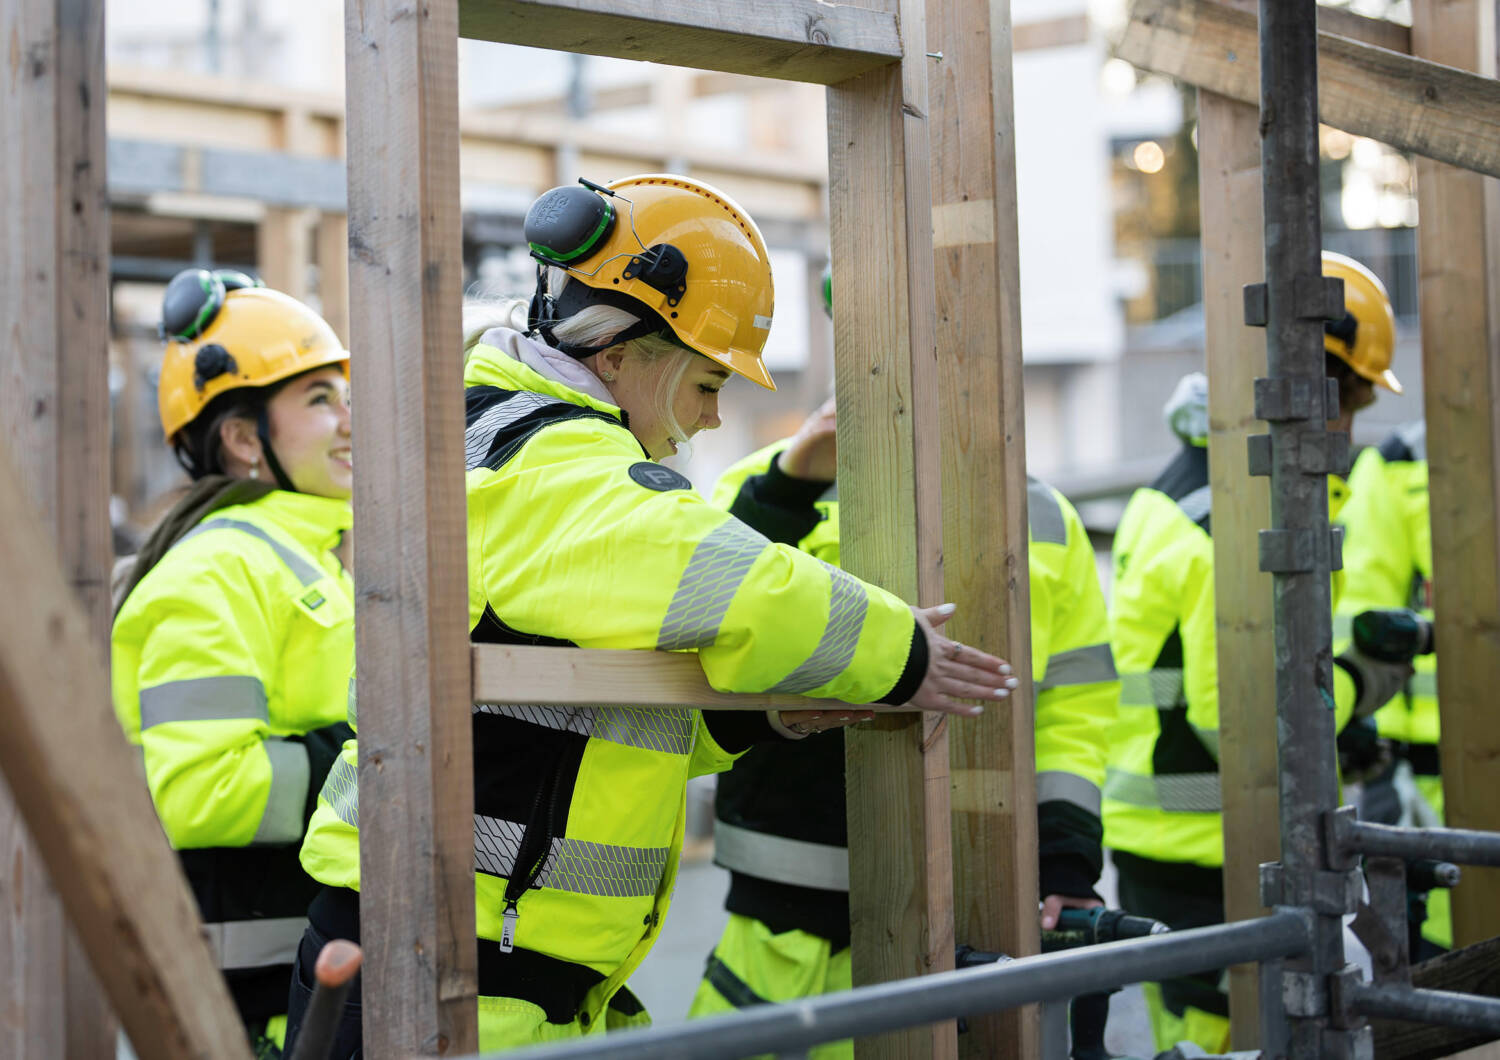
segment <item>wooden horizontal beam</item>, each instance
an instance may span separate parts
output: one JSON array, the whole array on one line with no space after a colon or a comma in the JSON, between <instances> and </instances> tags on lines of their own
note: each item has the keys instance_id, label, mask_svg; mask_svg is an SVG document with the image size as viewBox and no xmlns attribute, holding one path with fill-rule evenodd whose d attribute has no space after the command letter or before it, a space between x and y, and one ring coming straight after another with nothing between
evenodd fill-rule
<instances>
[{"instance_id":1,"label":"wooden horizontal beam","mask_svg":"<svg viewBox=\"0 0 1500 1060\"><path fill-rule=\"evenodd\" d=\"M831 84L900 60L903 51L895 14L817 0L499 0L460 0L459 26L462 37L789 80Z\"/></svg>"},{"instance_id":2,"label":"wooden horizontal beam","mask_svg":"<svg viewBox=\"0 0 1500 1060\"><path fill-rule=\"evenodd\" d=\"M1500 81L1356 41L1319 30L1319 108L1321 120L1334 127L1467 170L1500 177ZM1254 15L1210 0L1137 0L1116 54L1139 67L1168 75L1243 103L1259 102L1258 32Z\"/></svg>"},{"instance_id":3,"label":"wooden horizontal beam","mask_svg":"<svg viewBox=\"0 0 1500 1060\"><path fill-rule=\"evenodd\" d=\"M695 654L689 653L472 645L473 700L478 703L512 703L552 706L640 706L743 710L849 710L852 705L839 701L780 694L738 694L719 692L710 687ZM873 705L859 708L890 712L899 708Z\"/></svg>"},{"instance_id":4,"label":"wooden horizontal beam","mask_svg":"<svg viewBox=\"0 0 1500 1060\"><path fill-rule=\"evenodd\" d=\"M1320 4L1317 9L1318 28L1325 32L1406 54L1412 54L1412 32L1410 27L1384 19L1362 15L1345 8L1337 8ZM1226 5L1254 15L1258 14L1259 0L1220 0Z\"/></svg>"}]
</instances>

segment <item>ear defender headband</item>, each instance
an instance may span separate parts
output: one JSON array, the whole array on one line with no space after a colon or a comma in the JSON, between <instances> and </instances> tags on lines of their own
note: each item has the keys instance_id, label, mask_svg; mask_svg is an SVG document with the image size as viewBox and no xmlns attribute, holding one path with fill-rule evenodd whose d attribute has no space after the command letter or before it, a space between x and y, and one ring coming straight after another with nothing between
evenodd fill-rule
<instances>
[{"instance_id":1,"label":"ear defender headband","mask_svg":"<svg viewBox=\"0 0 1500 1060\"><path fill-rule=\"evenodd\" d=\"M174 277L165 291L159 333L162 339L190 343L206 331L222 308L228 292L240 289L263 286L259 280L243 272L231 269L209 270L200 268L185 270Z\"/></svg>"},{"instance_id":2,"label":"ear defender headband","mask_svg":"<svg viewBox=\"0 0 1500 1060\"><path fill-rule=\"evenodd\" d=\"M626 220L641 253L631 255L622 272L622 279L638 279L666 295L669 306L677 306L685 293L688 262L678 247L663 242L647 248L635 233L632 201L601 185L581 177L577 185L559 186L540 196L528 210L522 229L532 257L539 262L536 288L528 311L532 326L550 345L580 360L619 343L660 332L681 346L668 324L653 310L629 296L573 283L556 299L546 293L546 266L573 272L590 259L611 236L620 216L611 199L627 204ZM608 345L584 348L555 340L552 328L587 305L600 303L618 306L641 317L640 323L616 335ZM604 267L613 257L599 264L591 275Z\"/></svg>"}]
</instances>

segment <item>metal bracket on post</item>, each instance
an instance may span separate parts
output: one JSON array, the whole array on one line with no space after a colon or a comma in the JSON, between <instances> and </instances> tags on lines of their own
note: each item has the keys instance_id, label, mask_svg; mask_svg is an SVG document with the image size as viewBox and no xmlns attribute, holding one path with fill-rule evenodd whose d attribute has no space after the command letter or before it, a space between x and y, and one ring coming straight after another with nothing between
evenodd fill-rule
<instances>
[{"instance_id":1,"label":"metal bracket on post","mask_svg":"<svg viewBox=\"0 0 1500 1060\"><path fill-rule=\"evenodd\" d=\"M1310 287L1300 284L1294 288L1295 316L1302 319L1339 320L1345 315L1343 279L1321 276L1318 282ZM1269 321L1268 286L1264 283L1254 283L1243 286L1244 321L1247 326L1266 327Z\"/></svg>"},{"instance_id":2,"label":"metal bracket on post","mask_svg":"<svg viewBox=\"0 0 1500 1060\"><path fill-rule=\"evenodd\" d=\"M1345 805L1323 815L1323 832L1329 865L1336 870L1356 869L1359 864L1359 854L1351 842L1352 828L1357 819L1356 807Z\"/></svg>"},{"instance_id":3,"label":"metal bracket on post","mask_svg":"<svg viewBox=\"0 0 1500 1060\"><path fill-rule=\"evenodd\" d=\"M1345 432L1314 429L1294 434L1281 465L1306 474L1323 474L1346 475L1349 469L1350 457L1349 435ZM1266 476L1272 473L1276 458L1270 435L1253 435L1248 439L1249 469L1252 476Z\"/></svg>"},{"instance_id":4,"label":"metal bracket on post","mask_svg":"<svg viewBox=\"0 0 1500 1060\"><path fill-rule=\"evenodd\" d=\"M1331 571L1341 568L1342 534L1330 529L1262 529L1259 533L1259 570L1270 573L1291 573L1312 571L1325 564Z\"/></svg>"}]
</instances>

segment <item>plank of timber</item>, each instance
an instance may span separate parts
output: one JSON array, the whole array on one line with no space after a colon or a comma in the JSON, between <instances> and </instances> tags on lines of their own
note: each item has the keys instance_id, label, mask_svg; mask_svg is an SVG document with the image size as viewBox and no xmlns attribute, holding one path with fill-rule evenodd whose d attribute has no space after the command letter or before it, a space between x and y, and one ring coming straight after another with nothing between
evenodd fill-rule
<instances>
[{"instance_id":1,"label":"plank of timber","mask_svg":"<svg viewBox=\"0 0 1500 1060\"><path fill-rule=\"evenodd\" d=\"M917 0L900 0L899 11L908 60L829 88L828 101L836 388L839 399L839 478L844 517L843 561L853 573L887 587L911 602L937 603L942 592L940 431L933 276L925 264L933 261L923 7ZM954 953L948 724L910 714L884 717L849 732L846 744L854 983L867 984L952 968ZM952 1022L859 1040L856 1054L865 1057L956 1056L956 1033Z\"/></svg>"},{"instance_id":2,"label":"plank of timber","mask_svg":"<svg viewBox=\"0 0 1500 1060\"><path fill-rule=\"evenodd\" d=\"M1373 138L1403 150L1477 172L1500 176L1500 82L1428 59L1409 56L1319 30L1319 111L1322 121L1353 134ZM1140 67L1162 73L1242 102L1259 103L1258 30L1253 15L1209 0L1137 0L1116 54Z\"/></svg>"},{"instance_id":3,"label":"plank of timber","mask_svg":"<svg viewBox=\"0 0 1500 1060\"><path fill-rule=\"evenodd\" d=\"M347 215L340 213L325 212L319 218L315 237L318 266L318 290L321 314L347 347L349 340L349 264Z\"/></svg>"},{"instance_id":4,"label":"plank of timber","mask_svg":"<svg viewBox=\"0 0 1500 1060\"><path fill-rule=\"evenodd\" d=\"M1489 997L1500 997L1500 938L1492 938L1468 947L1435 957L1412 967L1413 985L1418 988L1454 991ZM1447 1056L1496 1039L1495 1035L1456 1028L1423 1025L1378 1019L1372 1021L1376 1056L1382 1060L1425 1060Z\"/></svg>"},{"instance_id":5,"label":"plank of timber","mask_svg":"<svg viewBox=\"0 0 1500 1060\"><path fill-rule=\"evenodd\" d=\"M927 49L944 57L929 64L938 350L942 409L943 531L946 598L958 605L951 635L1009 660L1023 685L1006 704L992 705L982 719L957 724L952 733L955 935L959 942L983 950L1021 956L1038 953L1038 879L1026 491L1010 3L1005 0L927 0ZM1033 1055L1039 1047L1040 1024L1036 1007L970 1018L960 1049L969 1056Z\"/></svg>"},{"instance_id":6,"label":"plank of timber","mask_svg":"<svg viewBox=\"0 0 1500 1060\"><path fill-rule=\"evenodd\" d=\"M198 925L197 909L150 802L138 753L124 740L111 706L109 676L96 622L79 604L51 522L39 517L11 461L12 448L2 445L0 457L0 583L6 587L7 605L0 617L0 769L53 879L58 881L63 905L141 1058L249 1057L240 1020ZM10 1053L15 1056L64 1056L60 1050Z\"/></svg>"},{"instance_id":7,"label":"plank of timber","mask_svg":"<svg viewBox=\"0 0 1500 1060\"><path fill-rule=\"evenodd\" d=\"M1219 708L1219 760L1225 842L1223 871L1227 920L1261 916L1258 865L1279 855L1278 772L1274 691L1264 676L1275 671L1271 579L1258 568L1257 533L1271 524L1268 479L1248 477L1247 437L1265 430L1253 413L1253 380L1266 372L1265 330L1244 325L1242 286L1264 279L1262 183L1258 108L1203 90L1198 91L1200 213L1202 220L1203 280L1209 401L1209 459L1213 530ZM1235 1049L1255 1048L1258 1029L1258 974L1254 964L1231 968L1230 989Z\"/></svg>"},{"instance_id":8,"label":"plank of timber","mask_svg":"<svg viewBox=\"0 0 1500 1060\"><path fill-rule=\"evenodd\" d=\"M0 253L0 439L27 456L24 479L30 506L41 512L61 551L68 581L90 616L90 632L98 644L107 643L109 626L109 434L107 282L109 226L104 179L103 3L44 0L0 0L0 28L11 49L10 87L0 104L0 135L11 147L0 166L0 229L8 234ZM0 789L0 827L7 867L0 884L0 1055L22 1057L112 1057L115 1023L11 798Z\"/></svg>"},{"instance_id":9,"label":"plank of timber","mask_svg":"<svg viewBox=\"0 0 1500 1060\"><path fill-rule=\"evenodd\" d=\"M1500 463L1500 265L1500 200L1495 181L1418 159L1420 304L1434 574L1434 606L1441 663L1438 674L1446 819L1451 826L1500 829L1500 803L1493 797L1495 763L1500 760L1500 729L1493 722L1493 695L1500 682L1500 504L1496 494ZM1449 0L1440 4L1419 1L1414 7L1413 45L1420 56L1489 75L1495 74L1496 25L1492 1ZM1459 946L1500 935L1500 870L1466 868L1463 884L1453 892L1454 940Z\"/></svg>"},{"instance_id":10,"label":"plank of timber","mask_svg":"<svg viewBox=\"0 0 1500 1060\"><path fill-rule=\"evenodd\" d=\"M902 52L897 22L891 12L815 0L531 0L460 0L459 31L464 37L774 78L831 84L900 60Z\"/></svg>"},{"instance_id":11,"label":"plank of timber","mask_svg":"<svg viewBox=\"0 0 1500 1060\"><path fill-rule=\"evenodd\" d=\"M462 278L457 91L457 4L452 0L413 6L402 0L365 0L345 6L348 116L351 378L360 395L352 426L362 468L355 485L358 686L362 700L377 707L361 712L360 755L364 1043L371 1058L468 1053L477 1050L476 964L473 855L473 784L468 661L461 341L460 327Z\"/></svg>"},{"instance_id":12,"label":"plank of timber","mask_svg":"<svg viewBox=\"0 0 1500 1060\"><path fill-rule=\"evenodd\" d=\"M259 277L267 286L300 300L305 300L308 293L308 279L311 262L311 214L304 208L268 207L257 229L256 252Z\"/></svg>"},{"instance_id":13,"label":"plank of timber","mask_svg":"<svg viewBox=\"0 0 1500 1060\"><path fill-rule=\"evenodd\" d=\"M681 707L685 709L784 710L848 710L849 703L791 695L744 695L715 691L708 683L694 653L531 647L483 644L470 646L475 703L518 703L557 706L624 706ZM866 709L893 711L898 708L873 705Z\"/></svg>"},{"instance_id":14,"label":"plank of timber","mask_svg":"<svg viewBox=\"0 0 1500 1060\"><path fill-rule=\"evenodd\" d=\"M1318 26L1321 31L1405 54L1411 54L1411 28L1385 19L1362 15L1345 8L1337 8L1319 4L1317 11ZM1259 0L1220 0L1224 5L1258 16Z\"/></svg>"}]
</instances>

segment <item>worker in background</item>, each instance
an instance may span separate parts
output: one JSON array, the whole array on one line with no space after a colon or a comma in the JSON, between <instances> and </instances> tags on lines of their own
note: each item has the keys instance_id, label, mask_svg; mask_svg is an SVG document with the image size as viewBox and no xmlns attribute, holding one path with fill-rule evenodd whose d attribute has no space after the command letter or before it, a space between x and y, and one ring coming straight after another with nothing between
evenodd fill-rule
<instances>
[{"instance_id":1,"label":"worker in background","mask_svg":"<svg viewBox=\"0 0 1500 1060\"><path fill-rule=\"evenodd\" d=\"M714 860L730 870L729 923L711 955L689 1014L694 1018L770 1001L779 1002L852 987L844 744L841 730L793 743L757 746L717 780ZM1094 887L1102 867L1100 801L1106 757L1105 734L1115 714L1119 690L1108 640L1106 609L1092 547L1078 515L1060 494L1033 478L1028 484L1029 544L1040 876L1043 928L1053 928L1061 908L1100 906ZM840 558L834 401L813 413L794 437L773 444L733 465L718 481L712 501L769 536L836 566ZM851 1057L853 1044L847 1040L813 1048L814 1057Z\"/></svg>"},{"instance_id":2,"label":"worker in background","mask_svg":"<svg viewBox=\"0 0 1500 1060\"><path fill-rule=\"evenodd\" d=\"M541 264L535 296L466 321L467 449L471 636L479 642L695 652L711 685L724 691L790 693L974 715L983 709L961 700L998 700L1008 695L1005 663L939 634L951 606L913 610L894 596L769 539L701 499L683 476L659 463L700 430L718 427L718 390L734 376L773 388L761 355L773 307L768 253L753 220L721 192L690 178L652 176L550 191L531 207L526 236ZM495 704L474 707L475 854L480 1047L487 1050L600 1033L648 1021L625 982L654 944L670 901L685 823L685 786L691 776L723 769L754 743L787 739L872 716L870 711L707 712L671 708L565 709ZM312 961L326 937L358 938L359 850L353 745L330 776L303 851L303 864L327 886L313 905L293 990L307 996ZM334 1054L343 1059L359 1048L358 1010L349 1009Z\"/></svg>"},{"instance_id":3,"label":"worker in background","mask_svg":"<svg viewBox=\"0 0 1500 1060\"><path fill-rule=\"evenodd\" d=\"M290 971L316 885L298 865L299 848L324 778L350 731L345 722L354 649L352 582L338 551L350 526L352 473L347 352L330 327L309 308L238 273L192 269L173 278L164 295L162 331L168 340L158 391L163 434L193 482L145 543L127 577L111 634L114 703L127 737L142 748L148 785L167 837L178 852L213 948L259 1057L280 1055Z\"/></svg>"},{"instance_id":4,"label":"worker in background","mask_svg":"<svg viewBox=\"0 0 1500 1060\"><path fill-rule=\"evenodd\" d=\"M1207 380L1196 372L1180 382L1165 410L1168 425L1184 445L1155 482L1132 495L1118 527L1113 548L1112 637L1122 683L1119 716L1109 738L1110 756L1103 800L1105 839L1118 869L1120 905L1180 930L1224 921L1223 837L1219 777L1219 726L1212 530L1208 470ZM1325 251L1322 273L1345 280L1346 318L1327 324L1325 342L1327 374L1338 382L1339 416L1328 428L1348 432L1356 412L1374 402L1376 385L1390 388L1389 369L1393 315L1382 284L1364 265ZM1228 999L1225 973L1216 971L1144 986L1158 1049L1186 1039L1214 1054L1229 1047ZM1367 717L1399 691L1410 667L1375 661L1350 648L1334 661L1336 724L1341 728L1353 713ZM1343 480L1328 476L1330 517L1338 515L1350 492ZM1268 703L1275 674L1265 674ZM1335 571L1333 591L1337 602L1341 575Z\"/></svg>"},{"instance_id":5,"label":"worker in background","mask_svg":"<svg viewBox=\"0 0 1500 1060\"><path fill-rule=\"evenodd\" d=\"M1338 520L1345 527L1343 550L1346 580L1336 625L1345 640L1351 618L1365 609L1409 607L1432 619L1432 551L1425 423L1418 421L1399 427L1377 447L1366 448L1357 458L1349 480L1353 496ZM1443 824L1443 791L1439 765L1439 717L1435 654L1416 656L1414 677L1401 693L1373 716L1379 736L1394 743L1395 760L1376 777L1365 780L1360 803L1361 819L1426 827ZM1440 887L1412 907L1415 914L1425 910L1420 932L1428 952L1413 951L1414 962L1452 947L1449 892ZM1391 376L1387 382L1399 393L1399 383ZM1379 337L1393 346L1394 333Z\"/></svg>"}]
</instances>

